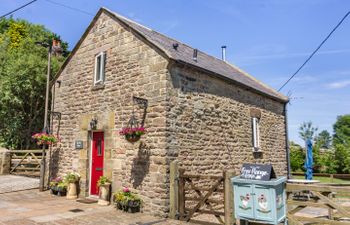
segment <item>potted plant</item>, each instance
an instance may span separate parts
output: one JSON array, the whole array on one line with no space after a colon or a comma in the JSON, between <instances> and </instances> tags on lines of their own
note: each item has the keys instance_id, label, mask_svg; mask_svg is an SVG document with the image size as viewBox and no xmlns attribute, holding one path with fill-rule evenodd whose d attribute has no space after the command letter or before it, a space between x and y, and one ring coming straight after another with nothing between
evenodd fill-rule
<instances>
[{"instance_id":1,"label":"potted plant","mask_svg":"<svg viewBox=\"0 0 350 225\"><path fill-rule=\"evenodd\" d=\"M141 137L141 136L145 134L146 132L145 128L141 126L142 127L134 127L130 128L128 127L122 128L121 132L120 130L120 135L121 135L125 136L126 140L130 142L134 142L138 141Z\"/></svg>"},{"instance_id":2,"label":"potted plant","mask_svg":"<svg viewBox=\"0 0 350 225\"><path fill-rule=\"evenodd\" d=\"M52 145L57 143L59 139L59 138L51 134L49 134L42 132L44 133L37 133L33 135L32 136L33 139L36 140L37 145Z\"/></svg>"},{"instance_id":3,"label":"potted plant","mask_svg":"<svg viewBox=\"0 0 350 225\"><path fill-rule=\"evenodd\" d=\"M129 188L126 187L122 189L122 190L115 193L114 194L114 200L118 209L131 213L139 212L141 207L142 201L138 196L130 191Z\"/></svg>"},{"instance_id":4,"label":"potted plant","mask_svg":"<svg viewBox=\"0 0 350 225\"><path fill-rule=\"evenodd\" d=\"M51 180L50 184L49 185L51 194L53 194L59 196L65 196L67 191L67 185L60 176L56 178Z\"/></svg>"},{"instance_id":5,"label":"potted plant","mask_svg":"<svg viewBox=\"0 0 350 225\"><path fill-rule=\"evenodd\" d=\"M76 173L72 172L70 173L69 173L64 177L64 181L67 185L67 199L77 199L78 197L78 192L77 188L78 182L80 178L80 175Z\"/></svg>"},{"instance_id":6,"label":"potted plant","mask_svg":"<svg viewBox=\"0 0 350 225\"><path fill-rule=\"evenodd\" d=\"M98 179L97 185L99 189L99 197L98 204L101 205L109 205L110 203L110 192L111 182L109 178L105 176L100 176L99 181Z\"/></svg>"}]
</instances>

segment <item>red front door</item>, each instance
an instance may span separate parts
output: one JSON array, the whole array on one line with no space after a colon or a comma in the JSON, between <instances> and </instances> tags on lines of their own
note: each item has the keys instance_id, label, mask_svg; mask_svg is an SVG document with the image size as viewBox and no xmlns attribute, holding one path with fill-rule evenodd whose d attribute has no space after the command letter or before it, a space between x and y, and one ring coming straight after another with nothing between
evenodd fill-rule
<instances>
[{"instance_id":1,"label":"red front door","mask_svg":"<svg viewBox=\"0 0 350 225\"><path fill-rule=\"evenodd\" d=\"M103 169L104 149L104 136L103 132L94 132L93 134L92 147L92 152L91 157L92 155L91 162L91 177L90 194L93 195L98 195L97 181L101 177L99 176L103 176Z\"/></svg>"}]
</instances>

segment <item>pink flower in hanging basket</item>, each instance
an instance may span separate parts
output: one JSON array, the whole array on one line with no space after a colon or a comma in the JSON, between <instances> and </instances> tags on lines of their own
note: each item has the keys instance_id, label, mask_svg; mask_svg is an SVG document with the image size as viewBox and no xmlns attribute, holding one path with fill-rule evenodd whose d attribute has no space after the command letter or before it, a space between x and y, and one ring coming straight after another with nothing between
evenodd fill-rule
<instances>
[{"instance_id":1,"label":"pink flower in hanging basket","mask_svg":"<svg viewBox=\"0 0 350 225\"><path fill-rule=\"evenodd\" d=\"M37 144L40 145L49 145L56 144L59 140L59 138L51 134L48 134L43 132L41 133L37 133L33 135L32 136L33 139L36 140Z\"/></svg>"},{"instance_id":2,"label":"pink flower in hanging basket","mask_svg":"<svg viewBox=\"0 0 350 225\"><path fill-rule=\"evenodd\" d=\"M119 133L121 135L135 135L133 134L140 136L146 133L146 131L144 127L136 127L132 128L127 127L123 128L122 128Z\"/></svg>"}]
</instances>

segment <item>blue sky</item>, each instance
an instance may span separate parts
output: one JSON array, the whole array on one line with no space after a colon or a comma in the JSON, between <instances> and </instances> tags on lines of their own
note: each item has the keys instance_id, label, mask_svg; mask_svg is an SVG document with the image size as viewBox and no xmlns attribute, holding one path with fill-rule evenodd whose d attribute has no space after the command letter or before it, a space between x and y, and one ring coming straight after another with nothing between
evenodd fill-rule
<instances>
[{"instance_id":1,"label":"blue sky","mask_svg":"<svg viewBox=\"0 0 350 225\"><path fill-rule=\"evenodd\" d=\"M34 23L42 24L59 35L73 47L89 24L93 16L71 10L51 3L53 1L68 5L95 14L102 5L151 28L220 58L220 46L224 44L228 46L227 53L227 60L236 65L277 90L296 70L345 14L350 8L350 1L340 0L254 0L248 1L238 0L222 1L206 0L178 0L174 1L166 0L130 0L126 1L106 0L93 0L89 1L77 0L39 0L12 16L26 19ZM332 133L332 128L337 116L350 113L350 16L300 73L281 91L285 94L291 94L292 100L289 106L289 123L290 139L301 143L297 130L299 125L304 121L312 121L321 130L326 129ZM28 2L28 0L1 0L0 15Z\"/></svg>"}]
</instances>

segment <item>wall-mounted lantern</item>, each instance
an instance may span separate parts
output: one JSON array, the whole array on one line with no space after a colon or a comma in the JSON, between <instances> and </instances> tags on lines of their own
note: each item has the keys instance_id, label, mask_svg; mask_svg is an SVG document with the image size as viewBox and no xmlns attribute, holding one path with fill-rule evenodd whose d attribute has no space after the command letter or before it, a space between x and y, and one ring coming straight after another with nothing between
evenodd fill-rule
<instances>
[{"instance_id":1,"label":"wall-mounted lantern","mask_svg":"<svg viewBox=\"0 0 350 225\"><path fill-rule=\"evenodd\" d=\"M88 130L96 130L97 126L97 121L98 123L97 118L93 117L90 122L90 129Z\"/></svg>"}]
</instances>

